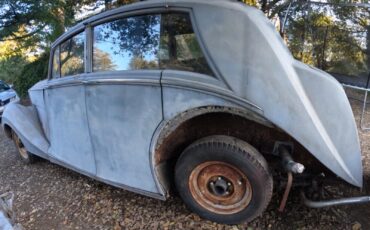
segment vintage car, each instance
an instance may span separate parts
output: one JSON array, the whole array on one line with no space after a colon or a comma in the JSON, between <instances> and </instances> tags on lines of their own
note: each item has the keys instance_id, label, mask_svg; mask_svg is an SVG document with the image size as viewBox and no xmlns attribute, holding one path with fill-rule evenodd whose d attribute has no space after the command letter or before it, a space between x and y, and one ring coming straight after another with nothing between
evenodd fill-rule
<instances>
[{"instance_id":1,"label":"vintage car","mask_svg":"<svg viewBox=\"0 0 370 230\"><path fill-rule=\"evenodd\" d=\"M218 222L231 224L249 221L262 214L272 198L274 175L281 179L274 183L287 184L282 203L284 207L291 184L292 174L318 175L327 171L360 188L363 182L360 145L353 113L342 86L330 75L295 60L272 25L259 10L234 1L182 0L155 0L136 3L99 14L76 25L52 44L48 77L28 90L33 105L27 107L17 103L9 105L3 115L2 125L8 137L13 138L23 160L30 163L38 156L114 186L166 201L174 187L188 207L202 217Z\"/></svg>"},{"instance_id":2,"label":"vintage car","mask_svg":"<svg viewBox=\"0 0 370 230\"><path fill-rule=\"evenodd\" d=\"M5 108L9 103L14 101L14 102L19 100L19 98L15 90L11 86L0 80L0 119L1 119L3 112Z\"/></svg>"}]
</instances>

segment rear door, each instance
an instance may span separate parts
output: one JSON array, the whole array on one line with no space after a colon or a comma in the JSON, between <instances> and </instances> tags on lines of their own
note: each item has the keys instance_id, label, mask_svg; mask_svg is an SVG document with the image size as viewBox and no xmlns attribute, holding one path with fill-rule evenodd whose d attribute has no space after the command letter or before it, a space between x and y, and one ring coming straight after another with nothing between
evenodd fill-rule
<instances>
[{"instance_id":1,"label":"rear door","mask_svg":"<svg viewBox=\"0 0 370 230\"><path fill-rule=\"evenodd\" d=\"M160 78L162 72L159 67L158 56L160 28L160 14L150 14L119 18L92 26L93 37L92 62L92 72L85 78L86 89L87 114L93 146L95 153L97 168L97 177L113 183L151 192L157 192L151 169L150 154L150 147L152 136L162 119L162 108Z\"/></svg>"}]
</instances>

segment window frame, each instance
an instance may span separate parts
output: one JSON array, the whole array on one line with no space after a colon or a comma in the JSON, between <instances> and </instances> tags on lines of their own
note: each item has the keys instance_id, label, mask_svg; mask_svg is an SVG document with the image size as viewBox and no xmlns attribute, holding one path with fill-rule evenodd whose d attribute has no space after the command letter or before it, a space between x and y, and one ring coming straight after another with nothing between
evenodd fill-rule
<instances>
[{"instance_id":1,"label":"window frame","mask_svg":"<svg viewBox=\"0 0 370 230\"><path fill-rule=\"evenodd\" d=\"M81 29L79 29L70 33L71 34L66 34L66 37L59 41L53 45L52 44L49 60L48 80L60 79L62 78L71 77L75 77L86 73L86 65L88 60L86 58L87 45L87 41L88 37L86 32L86 28L85 26ZM81 73L73 75L67 75L62 77L61 70L61 52L60 47L63 43L76 36L84 32L85 36L84 41L84 71ZM59 76L57 77L53 77L53 67L54 55L57 49L59 50Z\"/></svg>"},{"instance_id":2,"label":"window frame","mask_svg":"<svg viewBox=\"0 0 370 230\"><path fill-rule=\"evenodd\" d=\"M50 55L49 62L48 80L58 79L63 78L62 77L54 78L52 76L52 65L54 53L55 49L61 45L65 41L82 32L85 32L85 40L84 57L85 65L83 74L93 73L96 74L101 72L93 72L93 44L94 38L93 31L94 27L102 24L111 22L115 20L131 17L152 14L184 13L186 13L190 16L191 25L201 50L208 65L214 76L195 72L190 73L203 75L224 82L226 82L220 73L219 69L218 69L209 53L206 45L199 31L193 11L192 7L173 7L169 10L168 8L160 7L155 7L140 9L130 10L125 12L113 13L106 16L103 14L99 17L94 20L83 23L79 28L72 31L68 35L68 32L56 41L53 45L51 49L52 51ZM127 70L107 71L103 73L127 71L144 71L140 69L141 70ZM166 69L160 68L158 70L172 70L174 69ZM63 77L64 78L72 76L74 77L79 75L72 75ZM183 70L176 70L174 71L179 71L188 72ZM61 68L60 64L58 68Z\"/></svg>"},{"instance_id":3,"label":"window frame","mask_svg":"<svg viewBox=\"0 0 370 230\"><path fill-rule=\"evenodd\" d=\"M51 79L54 79L61 78L61 74L60 70L61 72L60 59L60 45L56 46L53 50L51 57ZM55 55L58 50L58 76L54 76L54 61Z\"/></svg>"},{"instance_id":4,"label":"window frame","mask_svg":"<svg viewBox=\"0 0 370 230\"><path fill-rule=\"evenodd\" d=\"M158 68L148 69L131 69L121 70L101 71L94 71L94 60L93 62L94 56L94 28L96 27L104 24L113 22L117 20L127 19L131 17L137 17L149 15L159 15L160 17L160 27L159 36L161 33L161 20L163 12L156 12L156 11L149 13L142 13L142 14L135 11L135 13L128 15L128 16L124 14L125 15L120 14L119 17L113 17L112 20L109 16L109 20L105 20L101 22L99 20L99 24L95 23L90 24L91 34L91 47L90 45L91 51L90 50L89 53L91 57L90 64L91 62L91 73L99 73L127 71L132 71L153 70L164 70L161 68L158 61ZM160 46L159 48L158 46L158 52L159 50Z\"/></svg>"}]
</instances>

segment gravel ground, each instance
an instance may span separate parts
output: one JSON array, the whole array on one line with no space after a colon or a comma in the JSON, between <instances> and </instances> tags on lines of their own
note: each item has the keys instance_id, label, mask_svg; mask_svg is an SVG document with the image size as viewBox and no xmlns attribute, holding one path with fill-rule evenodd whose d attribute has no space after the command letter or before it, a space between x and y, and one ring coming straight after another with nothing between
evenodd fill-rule
<instances>
[{"instance_id":1,"label":"gravel ground","mask_svg":"<svg viewBox=\"0 0 370 230\"><path fill-rule=\"evenodd\" d=\"M277 211L278 203L282 194L275 193L271 203L263 216L248 224L233 226L222 225L204 220L187 210L179 198L175 197L165 202L139 195L109 186L69 170L43 160L31 165L25 165L19 159L13 144L0 130L0 194L9 191L13 191L16 197L14 203L17 221L27 229L129 229L278 229L370 229L370 205L363 205L315 210L307 208L301 205L298 191L292 191L286 211L282 214ZM360 135L363 153L365 170L365 188L362 192L344 183L339 183L334 189L335 194L347 196L351 195L370 194L370 131L364 132L360 130ZM360 101L350 100L357 120L360 112ZM370 122L370 112L367 119Z\"/></svg>"}]
</instances>

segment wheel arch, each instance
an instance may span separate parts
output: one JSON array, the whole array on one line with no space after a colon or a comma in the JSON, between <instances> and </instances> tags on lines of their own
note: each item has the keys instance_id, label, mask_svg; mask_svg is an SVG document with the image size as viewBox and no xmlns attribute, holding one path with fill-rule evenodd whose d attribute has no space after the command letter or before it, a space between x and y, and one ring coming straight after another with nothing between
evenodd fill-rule
<instances>
[{"instance_id":1,"label":"wheel arch","mask_svg":"<svg viewBox=\"0 0 370 230\"><path fill-rule=\"evenodd\" d=\"M267 120L261 115L253 111L235 107L217 106L204 106L190 109L178 114L171 119L163 122L157 130L152 140L151 151L151 166L157 185L159 191L167 197L173 185L173 168L176 161L184 149L193 142L201 138L212 135L226 135L236 137L249 143L258 149L262 152L272 152L274 146L275 140L284 141L292 141L291 137Z\"/></svg>"},{"instance_id":2,"label":"wheel arch","mask_svg":"<svg viewBox=\"0 0 370 230\"><path fill-rule=\"evenodd\" d=\"M12 128L9 124L5 123L4 122L3 127L4 131L6 135L8 138L12 138L12 130L13 130Z\"/></svg>"}]
</instances>

